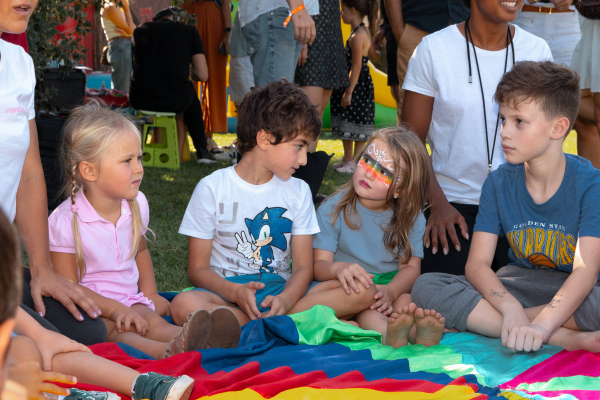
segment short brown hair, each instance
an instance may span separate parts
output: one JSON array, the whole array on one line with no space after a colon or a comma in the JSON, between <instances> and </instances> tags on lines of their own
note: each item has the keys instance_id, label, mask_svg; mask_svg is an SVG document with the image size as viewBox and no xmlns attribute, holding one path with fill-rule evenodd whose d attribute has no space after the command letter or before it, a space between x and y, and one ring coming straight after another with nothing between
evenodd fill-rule
<instances>
[{"instance_id":1,"label":"short brown hair","mask_svg":"<svg viewBox=\"0 0 600 400\"><path fill-rule=\"evenodd\" d=\"M258 87L252 88L251 92L245 96L240 105L238 111L237 138L235 143L239 152L243 154L257 146L257 134L261 129L274 136L273 145L290 141L300 134L304 134L315 139L319 136L321 130L322 122L316 107L310 100L304 91L294 84L283 79L268 84L264 88Z\"/></svg>"},{"instance_id":2,"label":"short brown hair","mask_svg":"<svg viewBox=\"0 0 600 400\"><path fill-rule=\"evenodd\" d=\"M21 279L20 256L17 236L13 228L4 213L0 209L0 324L9 319L14 317L21 300L22 284Z\"/></svg>"},{"instance_id":3,"label":"short brown hair","mask_svg":"<svg viewBox=\"0 0 600 400\"><path fill-rule=\"evenodd\" d=\"M523 101L535 101L548 119L563 117L568 118L570 125L569 130L571 130L578 114L581 93L578 74L566 66L549 61L538 62L530 61L522 61L516 63L512 69L504 75L497 87L494 100L498 103L504 103L516 107Z\"/></svg>"}]
</instances>

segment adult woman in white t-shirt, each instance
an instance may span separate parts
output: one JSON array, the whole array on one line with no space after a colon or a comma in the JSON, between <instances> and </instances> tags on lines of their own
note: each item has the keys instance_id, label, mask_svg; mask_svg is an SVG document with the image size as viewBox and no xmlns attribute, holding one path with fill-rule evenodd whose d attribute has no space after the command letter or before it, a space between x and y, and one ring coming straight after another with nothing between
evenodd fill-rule
<instances>
[{"instance_id":1,"label":"adult woman in white t-shirt","mask_svg":"<svg viewBox=\"0 0 600 400\"><path fill-rule=\"evenodd\" d=\"M525 60L552 60L551 52L546 42L509 23L515 19L523 0L463 0L472 12L471 18L465 22L451 26L425 37L412 55L403 87L406 92L403 110L403 120L411 126L424 143L428 138L432 151L432 176L428 199L430 205L426 233L426 249L421 272L443 272L462 275L466 264L472 231L477 213L481 188L489 172L505 162L501 144L498 117L498 105L492 102L496 87L504 72L511 69L514 62ZM499 238L495 269L508 263L508 244L504 238ZM455 224L460 228L460 236L456 231Z\"/></svg>"},{"instance_id":2,"label":"adult woman in white t-shirt","mask_svg":"<svg viewBox=\"0 0 600 400\"><path fill-rule=\"evenodd\" d=\"M0 150L0 210L6 214L10 221L16 223L20 236L28 254L29 270L25 270L27 278L31 274L31 290L24 288L24 303L27 297L40 315L45 316L47 307L53 309L52 315L62 314L55 309L64 309L63 315L71 313L77 320L84 320L82 313L76 308L74 303L80 306L91 318L97 318L100 310L94 303L78 286L55 273L50 258L48 232L48 213L45 181L39 151L34 106L35 73L31 57L19 46L11 44L0 39L0 139L2 143ZM0 0L0 34L4 32L19 34L26 30L28 21L38 0ZM52 299L42 300L42 296L52 297L62 303L64 307ZM70 322L60 325L79 324L70 317ZM99 336L90 329L89 336ZM104 329L104 341L107 334ZM102 321L96 320L103 326Z\"/></svg>"}]
</instances>

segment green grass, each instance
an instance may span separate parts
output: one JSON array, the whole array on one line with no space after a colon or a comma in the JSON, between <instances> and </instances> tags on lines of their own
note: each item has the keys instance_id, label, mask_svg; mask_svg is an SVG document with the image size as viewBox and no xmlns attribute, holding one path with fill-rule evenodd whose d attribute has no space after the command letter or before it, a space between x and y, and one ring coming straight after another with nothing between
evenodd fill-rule
<instances>
[{"instance_id":1,"label":"green grass","mask_svg":"<svg viewBox=\"0 0 600 400\"><path fill-rule=\"evenodd\" d=\"M150 227L156 235L156 240L149 234L149 249L153 261L158 289L162 291L180 290L191 285L187 276L187 237L177 233L186 208L196 185L201 179L218 169L227 167L232 164L221 162L208 165L195 163L196 157L192 152L192 161L183 163L179 171L157 168L145 168L145 175L140 189L146 196L149 202L150 210ZM317 149L336 154L331 160L321 188L320 193L327 195L333 193L338 186L346 182L350 178L350 174L342 174L335 171L331 168L332 164L340 161L343 154L342 142L331 137L330 133L324 131ZM576 135L573 131L565 141L563 148L567 152L576 154ZM219 145L229 145L235 138L235 134L224 134L213 137ZM27 259L25 253L23 258L25 265Z\"/></svg>"}]
</instances>

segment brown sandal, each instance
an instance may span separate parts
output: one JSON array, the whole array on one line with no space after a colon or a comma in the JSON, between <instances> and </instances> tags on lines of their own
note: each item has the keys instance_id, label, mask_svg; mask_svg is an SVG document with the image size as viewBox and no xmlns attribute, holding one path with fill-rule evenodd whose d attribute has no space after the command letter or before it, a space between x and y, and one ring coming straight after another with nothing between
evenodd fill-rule
<instances>
[{"instance_id":1,"label":"brown sandal","mask_svg":"<svg viewBox=\"0 0 600 400\"><path fill-rule=\"evenodd\" d=\"M241 334L241 330L239 322L233 311L227 307L223 306L213 309L210 313L210 317L212 326L208 341L208 346L212 348L237 348L238 346Z\"/></svg>"},{"instance_id":2,"label":"brown sandal","mask_svg":"<svg viewBox=\"0 0 600 400\"><path fill-rule=\"evenodd\" d=\"M200 309L188 315L188 322L184 324L179 335L173 338L167 347L164 357L165 358L188 351L200 350L205 348L209 340L211 333L211 317L207 310Z\"/></svg>"}]
</instances>

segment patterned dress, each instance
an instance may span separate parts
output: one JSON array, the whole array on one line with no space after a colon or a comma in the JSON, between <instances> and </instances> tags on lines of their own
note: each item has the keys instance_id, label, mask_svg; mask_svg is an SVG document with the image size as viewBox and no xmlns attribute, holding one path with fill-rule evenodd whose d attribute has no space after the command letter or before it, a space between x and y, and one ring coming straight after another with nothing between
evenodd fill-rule
<instances>
[{"instance_id":1,"label":"patterned dress","mask_svg":"<svg viewBox=\"0 0 600 400\"><path fill-rule=\"evenodd\" d=\"M294 82L300 86L313 86L331 90L348 87L349 83L348 74L344 65L345 57L341 27L340 4L338 0L319 0L319 14L312 17L315 23L317 35L313 44L309 45L307 62L302 66L296 67Z\"/></svg>"},{"instance_id":2,"label":"patterned dress","mask_svg":"<svg viewBox=\"0 0 600 400\"><path fill-rule=\"evenodd\" d=\"M331 130L333 135L343 140L365 141L373 134L374 128L374 115L375 111L374 92L374 88L368 65L368 57L362 56L362 65L359 78L352 95L351 105L347 107L341 107L341 101L344 94L345 88L337 89L333 91L330 104L331 108ZM345 47L347 69L349 74L352 68L352 50L349 44L349 40L354 34L365 23L361 23L358 27L353 30L350 35Z\"/></svg>"}]
</instances>

